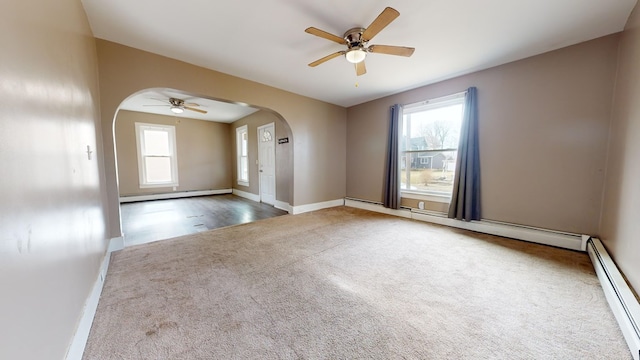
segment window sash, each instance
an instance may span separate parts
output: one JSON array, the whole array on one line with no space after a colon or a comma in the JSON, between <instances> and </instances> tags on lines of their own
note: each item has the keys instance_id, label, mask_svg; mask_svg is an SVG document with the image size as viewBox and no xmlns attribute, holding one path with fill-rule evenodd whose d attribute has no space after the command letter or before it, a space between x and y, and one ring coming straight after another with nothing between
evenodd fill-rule
<instances>
[{"instance_id":1,"label":"window sash","mask_svg":"<svg viewBox=\"0 0 640 360\"><path fill-rule=\"evenodd\" d=\"M452 189L458 149L453 147L438 149L428 149L412 150L412 137L411 128L404 128L410 126L412 115L452 106L464 105L465 92L403 106L402 129L399 133L400 178L401 192L409 194L419 194L450 198ZM436 159L439 154L443 154L442 158ZM422 144L417 147L425 146L432 147L426 144Z\"/></svg>"},{"instance_id":2,"label":"window sash","mask_svg":"<svg viewBox=\"0 0 640 360\"><path fill-rule=\"evenodd\" d=\"M236 129L237 157L237 184L245 186L249 186L249 176L248 141L248 133L247 124Z\"/></svg>"},{"instance_id":3,"label":"window sash","mask_svg":"<svg viewBox=\"0 0 640 360\"><path fill-rule=\"evenodd\" d=\"M174 187L178 186L177 158L175 135L175 127L152 124L139 123L135 123L138 154L139 184L139 188L168 187Z\"/></svg>"}]
</instances>

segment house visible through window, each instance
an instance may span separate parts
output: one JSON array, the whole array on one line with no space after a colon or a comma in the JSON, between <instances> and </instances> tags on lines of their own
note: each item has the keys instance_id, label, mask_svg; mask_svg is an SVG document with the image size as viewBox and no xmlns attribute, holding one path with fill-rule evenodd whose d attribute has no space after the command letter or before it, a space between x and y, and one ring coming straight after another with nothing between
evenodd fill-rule
<instances>
[{"instance_id":1,"label":"house visible through window","mask_svg":"<svg viewBox=\"0 0 640 360\"><path fill-rule=\"evenodd\" d=\"M248 137L247 126L245 125L236 129L237 158L237 181L239 185L249 186L248 156Z\"/></svg>"},{"instance_id":2,"label":"house visible through window","mask_svg":"<svg viewBox=\"0 0 640 360\"><path fill-rule=\"evenodd\" d=\"M168 187L178 186L178 179L176 149L175 130L175 126L170 126L140 123L135 123L138 154L139 182L141 188L160 187Z\"/></svg>"},{"instance_id":3,"label":"house visible through window","mask_svg":"<svg viewBox=\"0 0 640 360\"><path fill-rule=\"evenodd\" d=\"M464 93L408 105L403 108L403 115L400 136L400 148L401 158L400 165L401 187L402 192L450 197L452 192L458 145L462 120L464 103Z\"/></svg>"}]
</instances>

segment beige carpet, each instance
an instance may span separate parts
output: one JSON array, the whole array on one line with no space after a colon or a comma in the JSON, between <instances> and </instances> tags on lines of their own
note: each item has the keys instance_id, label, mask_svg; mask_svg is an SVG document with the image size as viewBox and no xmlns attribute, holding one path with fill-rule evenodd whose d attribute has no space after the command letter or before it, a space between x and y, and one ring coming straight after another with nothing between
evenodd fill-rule
<instances>
[{"instance_id":1,"label":"beige carpet","mask_svg":"<svg viewBox=\"0 0 640 360\"><path fill-rule=\"evenodd\" d=\"M427 224L345 207L341 207L293 216L289 215L125 249L114 254L84 356L85 359L632 359L586 254Z\"/></svg>"}]
</instances>

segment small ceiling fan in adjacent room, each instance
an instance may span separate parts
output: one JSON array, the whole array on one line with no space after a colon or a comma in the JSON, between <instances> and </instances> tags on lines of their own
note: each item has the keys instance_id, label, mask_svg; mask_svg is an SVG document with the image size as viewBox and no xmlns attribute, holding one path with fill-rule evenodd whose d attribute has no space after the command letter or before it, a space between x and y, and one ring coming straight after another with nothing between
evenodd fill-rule
<instances>
[{"instance_id":1,"label":"small ceiling fan in adjacent room","mask_svg":"<svg viewBox=\"0 0 640 360\"><path fill-rule=\"evenodd\" d=\"M142 105L145 106L169 106L169 109L175 114L182 114L185 110L197 112L206 115L207 111L195 108L201 105L194 103L185 103L185 101L181 99L171 97L167 99L158 99L153 98L151 99L167 103L162 105Z\"/></svg>"},{"instance_id":2,"label":"small ceiling fan in adjacent room","mask_svg":"<svg viewBox=\"0 0 640 360\"><path fill-rule=\"evenodd\" d=\"M359 76L365 74L366 70L364 59L368 53L376 53L401 56L410 57L413 53L415 49L411 47L384 45L367 45L370 40L400 15L398 11L390 7L386 7L380 14L367 28L361 28L357 27L346 31L342 37L337 36L322 30L312 27L307 28L304 32L347 46L347 49L333 53L308 64L310 67L314 67L341 55L345 55L346 60L355 64L356 74Z\"/></svg>"}]
</instances>

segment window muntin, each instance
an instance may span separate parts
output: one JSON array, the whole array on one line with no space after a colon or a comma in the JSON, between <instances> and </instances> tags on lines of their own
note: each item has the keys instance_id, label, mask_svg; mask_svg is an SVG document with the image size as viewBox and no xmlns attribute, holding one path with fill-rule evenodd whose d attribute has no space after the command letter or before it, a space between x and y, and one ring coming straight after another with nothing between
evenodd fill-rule
<instances>
[{"instance_id":1,"label":"window muntin","mask_svg":"<svg viewBox=\"0 0 640 360\"><path fill-rule=\"evenodd\" d=\"M140 188L167 187L174 187L179 185L178 180L175 127L173 126L139 123L135 123L138 156L139 184Z\"/></svg>"},{"instance_id":2,"label":"window muntin","mask_svg":"<svg viewBox=\"0 0 640 360\"><path fill-rule=\"evenodd\" d=\"M249 177L248 154L248 136L247 125L236 128L237 159L237 184L245 186L249 186Z\"/></svg>"},{"instance_id":3,"label":"window muntin","mask_svg":"<svg viewBox=\"0 0 640 360\"><path fill-rule=\"evenodd\" d=\"M464 93L404 106L400 135L400 166L401 192L451 197L457 157L457 152L464 106Z\"/></svg>"}]
</instances>

